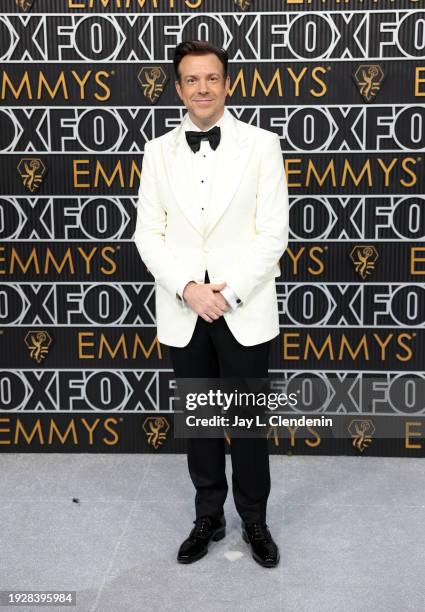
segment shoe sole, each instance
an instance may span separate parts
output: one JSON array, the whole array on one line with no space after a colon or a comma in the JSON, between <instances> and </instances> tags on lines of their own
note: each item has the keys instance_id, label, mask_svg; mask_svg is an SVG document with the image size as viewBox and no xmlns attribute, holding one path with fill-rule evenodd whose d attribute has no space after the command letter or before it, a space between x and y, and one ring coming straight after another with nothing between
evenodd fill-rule
<instances>
[{"instance_id":1,"label":"shoe sole","mask_svg":"<svg viewBox=\"0 0 425 612\"><path fill-rule=\"evenodd\" d=\"M262 561L251 549L252 558L259 564L263 567L270 568L276 567L279 563L280 559L280 555L278 552L278 556L276 562L266 562ZM247 532L242 531L242 537L245 542L250 545L251 545L250 541L246 533Z\"/></svg>"},{"instance_id":2,"label":"shoe sole","mask_svg":"<svg viewBox=\"0 0 425 612\"><path fill-rule=\"evenodd\" d=\"M177 562L184 564L189 564L201 559L203 557L208 553L208 547L206 550L196 556L189 559L181 559L177 558ZM218 541L224 538L226 532L225 528L218 528L220 529L216 530L211 538L212 541Z\"/></svg>"}]
</instances>

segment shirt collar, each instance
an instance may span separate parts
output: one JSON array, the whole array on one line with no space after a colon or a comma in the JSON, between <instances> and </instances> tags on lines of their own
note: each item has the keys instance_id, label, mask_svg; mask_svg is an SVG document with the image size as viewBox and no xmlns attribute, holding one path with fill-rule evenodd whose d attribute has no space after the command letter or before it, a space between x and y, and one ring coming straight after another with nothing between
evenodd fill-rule
<instances>
[{"instance_id":1,"label":"shirt collar","mask_svg":"<svg viewBox=\"0 0 425 612\"><path fill-rule=\"evenodd\" d=\"M187 112L187 124L186 128L187 130L196 131L203 131L191 121L189 114ZM212 127L218 126L222 128L225 121L226 113L226 109L224 109L223 115L219 118L217 122L212 126L208 129L212 129Z\"/></svg>"}]
</instances>

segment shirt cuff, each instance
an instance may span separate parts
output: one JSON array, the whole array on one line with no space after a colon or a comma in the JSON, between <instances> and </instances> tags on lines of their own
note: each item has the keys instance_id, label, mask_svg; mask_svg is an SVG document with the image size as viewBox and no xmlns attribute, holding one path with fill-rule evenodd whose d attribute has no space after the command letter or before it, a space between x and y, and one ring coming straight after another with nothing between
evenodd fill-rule
<instances>
[{"instance_id":1,"label":"shirt cuff","mask_svg":"<svg viewBox=\"0 0 425 612\"><path fill-rule=\"evenodd\" d=\"M196 282L192 280L194 279L188 279L187 281L186 279L180 288L177 292L177 297L180 303L183 308L187 308L185 301L183 297L183 293L186 286L189 282Z\"/></svg>"},{"instance_id":2,"label":"shirt cuff","mask_svg":"<svg viewBox=\"0 0 425 612\"><path fill-rule=\"evenodd\" d=\"M228 285L224 288L220 292L229 304L233 311L241 305L241 301L233 290Z\"/></svg>"}]
</instances>

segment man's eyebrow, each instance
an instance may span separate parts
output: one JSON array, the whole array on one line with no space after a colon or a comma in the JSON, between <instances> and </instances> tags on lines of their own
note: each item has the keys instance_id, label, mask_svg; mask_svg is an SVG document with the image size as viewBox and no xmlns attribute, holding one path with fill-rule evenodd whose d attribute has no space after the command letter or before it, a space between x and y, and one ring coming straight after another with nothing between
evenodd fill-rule
<instances>
[{"instance_id":1,"label":"man's eyebrow","mask_svg":"<svg viewBox=\"0 0 425 612\"><path fill-rule=\"evenodd\" d=\"M184 79L185 78L192 77L196 77L197 79L198 75L194 75L190 74L189 75L185 75ZM214 73L210 73L206 76L219 75L219 73L217 72L212 72Z\"/></svg>"}]
</instances>

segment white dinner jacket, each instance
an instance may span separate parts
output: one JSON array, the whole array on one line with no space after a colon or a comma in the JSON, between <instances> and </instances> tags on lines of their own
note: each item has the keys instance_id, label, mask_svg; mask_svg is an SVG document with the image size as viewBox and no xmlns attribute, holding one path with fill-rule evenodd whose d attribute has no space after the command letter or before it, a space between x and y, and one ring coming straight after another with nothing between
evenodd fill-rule
<instances>
[{"instance_id":1,"label":"white dinner jacket","mask_svg":"<svg viewBox=\"0 0 425 612\"><path fill-rule=\"evenodd\" d=\"M172 346L182 347L188 344L192 336L198 315L191 308L184 308L177 292L186 279L203 283L206 269L212 283L227 282L242 302L237 309L228 311L223 315L230 330L240 344L250 346L270 340L279 334L278 312L275 277L280 276L279 261L287 247L289 211L287 185L278 135L238 120L225 108L228 115L219 146L215 174L212 178L211 197L203 223L191 172L191 151L185 137L187 114L179 126L145 144L134 240L142 259L155 279L157 333L159 342Z\"/></svg>"}]
</instances>

